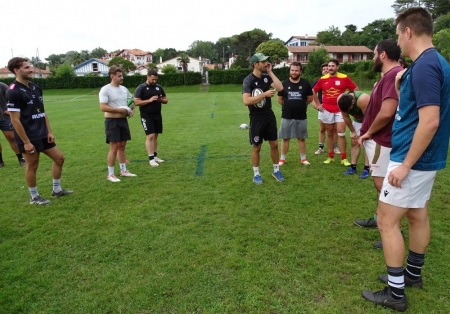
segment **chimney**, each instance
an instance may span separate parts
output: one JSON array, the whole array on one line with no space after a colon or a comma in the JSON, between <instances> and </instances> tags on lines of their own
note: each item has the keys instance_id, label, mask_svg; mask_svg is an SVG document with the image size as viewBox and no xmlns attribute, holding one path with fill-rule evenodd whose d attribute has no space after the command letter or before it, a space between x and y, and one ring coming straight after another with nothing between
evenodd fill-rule
<instances>
[{"instance_id":1,"label":"chimney","mask_svg":"<svg viewBox=\"0 0 450 314\"><path fill-rule=\"evenodd\" d=\"M308 34L305 34L305 39L308 39Z\"/></svg>"},{"instance_id":2,"label":"chimney","mask_svg":"<svg viewBox=\"0 0 450 314\"><path fill-rule=\"evenodd\" d=\"M160 63L162 63L162 56L160 56Z\"/></svg>"}]
</instances>

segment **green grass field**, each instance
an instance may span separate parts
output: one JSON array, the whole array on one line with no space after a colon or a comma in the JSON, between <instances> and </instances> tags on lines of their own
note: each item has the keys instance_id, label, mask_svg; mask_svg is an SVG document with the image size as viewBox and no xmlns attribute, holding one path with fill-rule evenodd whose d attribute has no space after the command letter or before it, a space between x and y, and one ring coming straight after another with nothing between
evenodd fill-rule
<instances>
[{"instance_id":1,"label":"green grass field","mask_svg":"<svg viewBox=\"0 0 450 314\"><path fill-rule=\"evenodd\" d=\"M316 156L318 127L317 112L309 108L307 151L311 166L300 165L294 140L282 171L286 182L278 183L270 175L272 170L268 144L263 143L260 169L265 184L254 185L247 130L239 130L239 124L248 122L248 109L243 105L239 85L224 87L211 86L208 92L201 92L198 86L167 89L169 104L163 106L164 132L159 138L158 156L167 161L156 169L149 166L144 144L145 136L137 115L129 120L133 139L127 144L128 169L139 176L112 183L106 180L106 157L109 147L105 144L103 116L99 109L97 90L53 90L44 92L47 113L58 145L66 157L62 181L62 187L76 190L73 195L54 200L50 206L30 206L24 174L4 137L0 136L6 166L0 170L0 313L365 313L387 313L391 312L364 300L360 294L363 289L380 290L384 285L376 280L385 270L382 252L371 247L379 237L378 230L367 230L354 226L353 219L370 217L376 208L376 193L371 179L361 180L356 176L343 176L345 168L338 163L322 165L326 155ZM423 290L406 289L411 313L447 313L450 306L449 236L450 231L448 187L450 183L449 169L439 171L430 203L432 238L426 258ZM38 188L41 195L49 199L52 186L49 159L42 155L38 176ZM273 101L273 107L279 122L281 115L280 106ZM357 169L362 168L362 157Z\"/></svg>"}]
</instances>

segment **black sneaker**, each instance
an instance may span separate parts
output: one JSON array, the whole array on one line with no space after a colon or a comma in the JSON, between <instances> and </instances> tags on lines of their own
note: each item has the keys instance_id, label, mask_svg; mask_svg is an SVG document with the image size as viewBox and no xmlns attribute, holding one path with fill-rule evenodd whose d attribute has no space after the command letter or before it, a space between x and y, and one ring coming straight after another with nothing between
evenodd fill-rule
<instances>
[{"instance_id":1,"label":"black sneaker","mask_svg":"<svg viewBox=\"0 0 450 314\"><path fill-rule=\"evenodd\" d=\"M368 218L370 219L362 220L354 220L354 223L358 226L368 228L378 228L376 220L372 218Z\"/></svg>"},{"instance_id":2,"label":"black sneaker","mask_svg":"<svg viewBox=\"0 0 450 314\"><path fill-rule=\"evenodd\" d=\"M4 167L4 165L5 165L3 161L1 162L0 163L0 168Z\"/></svg>"},{"instance_id":3,"label":"black sneaker","mask_svg":"<svg viewBox=\"0 0 450 314\"><path fill-rule=\"evenodd\" d=\"M59 192L54 192L53 190L51 196L55 198L71 194L73 194L74 191L72 190L67 190L63 189Z\"/></svg>"},{"instance_id":4,"label":"black sneaker","mask_svg":"<svg viewBox=\"0 0 450 314\"><path fill-rule=\"evenodd\" d=\"M33 198L30 198L30 204L41 205L46 205L51 204L51 201L48 200L43 198L43 197L39 195Z\"/></svg>"},{"instance_id":5,"label":"black sneaker","mask_svg":"<svg viewBox=\"0 0 450 314\"><path fill-rule=\"evenodd\" d=\"M404 277L405 285L405 286L410 287L412 287L422 289L423 284L422 281L422 277L416 278L418 279L413 279L405 275ZM388 284L388 275L386 274L382 274L384 275L381 275L377 278L382 282Z\"/></svg>"},{"instance_id":6,"label":"black sneaker","mask_svg":"<svg viewBox=\"0 0 450 314\"><path fill-rule=\"evenodd\" d=\"M26 166L26 163L24 158L20 158L19 162L20 166Z\"/></svg>"},{"instance_id":7,"label":"black sneaker","mask_svg":"<svg viewBox=\"0 0 450 314\"><path fill-rule=\"evenodd\" d=\"M407 310L407 302L405 294L401 299L397 300L393 298L391 294L391 289L388 287L383 288L385 289L375 292L364 290L362 292L363 297L368 300L375 303L398 311L402 311L402 312Z\"/></svg>"}]
</instances>

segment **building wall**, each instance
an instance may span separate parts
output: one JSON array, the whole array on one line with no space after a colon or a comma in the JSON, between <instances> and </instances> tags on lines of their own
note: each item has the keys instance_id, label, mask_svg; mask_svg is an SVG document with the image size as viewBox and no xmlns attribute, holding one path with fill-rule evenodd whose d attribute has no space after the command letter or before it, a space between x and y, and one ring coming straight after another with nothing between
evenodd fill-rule
<instances>
[{"instance_id":1,"label":"building wall","mask_svg":"<svg viewBox=\"0 0 450 314\"><path fill-rule=\"evenodd\" d=\"M78 76L84 76L90 73L94 73L99 74L102 76L107 76L108 74L109 67L99 62L92 61L92 62L86 64L81 67L76 69L74 73ZM94 63L97 63L97 71L94 72Z\"/></svg>"}]
</instances>

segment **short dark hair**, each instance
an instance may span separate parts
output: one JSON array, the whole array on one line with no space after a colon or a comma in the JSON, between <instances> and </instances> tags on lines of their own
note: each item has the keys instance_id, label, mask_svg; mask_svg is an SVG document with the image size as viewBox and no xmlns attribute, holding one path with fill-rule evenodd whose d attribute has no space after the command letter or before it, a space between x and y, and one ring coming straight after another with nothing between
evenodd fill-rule
<instances>
[{"instance_id":1,"label":"short dark hair","mask_svg":"<svg viewBox=\"0 0 450 314\"><path fill-rule=\"evenodd\" d=\"M118 66L114 65L110 67L108 73L108 75L114 74L114 75L118 72L123 73L123 70Z\"/></svg>"},{"instance_id":2,"label":"short dark hair","mask_svg":"<svg viewBox=\"0 0 450 314\"><path fill-rule=\"evenodd\" d=\"M433 36L433 20L431 14L425 9L421 7L414 7L405 10L398 15L394 22L395 27L399 26L402 31L407 27L411 29L413 33L419 36L424 34L429 36Z\"/></svg>"},{"instance_id":3,"label":"short dark hair","mask_svg":"<svg viewBox=\"0 0 450 314\"><path fill-rule=\"evenodd\" d=\"M321 69L323 69L323 67L328 67L328 63L324 63L321 65Z\"/></svg>"},{"instance_id":4,"label":"short dark hair","mask_svg":"<svg viewBox=\"0 0 450 314\"><path fill-rule=\"evenodd\" d=\"M331 63L329 62L335 63L336 66L339 66L339 61L336 59L330 59L327 64Z\"/></svg>"},{"instance_id":5,"label":"short dark hair","mask_svg":"<svg viewBox=\"0 0 450 314\"><path fill-rule=\"evenodd\" d=\"M401 55L398 60L398 61L400 65L401 66L405 69L408 68L409 65L408 64L403 56Z\"/></svg>"},{"instance_id":6,"label":"short dark hair","mask_svg":"<svg viewBox=\"0 0 450 314\"><path fill-rule=\"evenodd\" d=\"M157 71L153 69L149 69L147 73L147 76L158 76L158 72Z\"/></svg>"},{"instance_id":7,"label":"short dark hair","mask_svg":"<svg viewBox=\"0 0 450 314\"><path fill-rule=\"evenodd\" d=\"M29 62L29 59L20 57L15 57L11 59L10 59L7 66L8 70L14 74L15 74L14 69L19 69L22 65L23 62Z\"/></svg>"},{"instance_id":8,"label":"short dark hair","mask_svg":"<svg viewBox=\"0 0 450 314\"><path fill-rule=\"evenodd\" d=\"M401 50L399 46L397 45L397 41L393 39L386 39L379 42L376 48L379 55L383 52L385 52L389 60L394 61L398 61L401 55Z\"/></svg>"},{"instance_id":9,"label":"short dark hair","mask_svg":"<svg viewBox=\"0 0 450 314\"><path fill-rule=\"evenodd\" d=\"M356 100L353 96L348 93L346 93L341 95L338 101L338 105L341 111L346 113L349 111L353 101Z\"/></svg>"},{"instance_id":10,"label":"short dark hair","mask_svg":"<svg viewBox=\"0 0 450 314\"><path fill-rule=\"evenodd\" d=\"M295 61L291 63L290 66L290 70L292 66L300 67L300 71L302 72L303 71L302 64L299 62Z\"/></svg>"}]
</instances>

